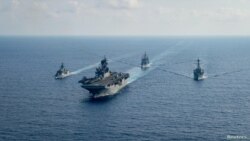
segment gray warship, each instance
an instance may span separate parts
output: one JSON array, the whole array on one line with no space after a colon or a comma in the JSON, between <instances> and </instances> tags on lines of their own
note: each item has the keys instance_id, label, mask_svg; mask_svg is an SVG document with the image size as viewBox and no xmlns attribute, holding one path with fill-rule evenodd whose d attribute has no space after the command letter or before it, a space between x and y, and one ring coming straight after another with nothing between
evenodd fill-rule
<instances>
[{"instance_id":1,"label":"gray warship","mask_svg":"<svg viewBox=\"0 0 250 141\"><path fill-rule=\"evenodd\" d=\"M63 63L62 63L59 70L57 71L55 75L55 79L62 79L70 75L70 71L66 69L65 68Z\"/></svg>"},{"instance_id":2,"label":"gray warship","mask_svg":"<svg viewBox=\"0 0 250 141\"><path fill-rule=\"evenodd\" d=\"M92 97L94 98L98 98L115 94L121 89L127 85L127 81L129 77L129 73L113 72L110 71L108 67L108 63L106 57L104 57L103 61L102 59L100 65L96 68L95 77L91 78L83 77L83 79L78 82L82 84L81 87L89 91Z\"/></svg>"},{"instance_id":3,"label":"gray warship","mask_svg":"<svg viewBox=\"0 0 250 141\"><path fill-rule=\"evenodd\" d=\"M141 69L144 70L150 67L150 65L149 62L150 64L149 60L148 55L147 57L146 51L142 57L141 62Z\"/></svg>"},{"instance_id":4,"label":"gray warship","mask_svg":"<svg viewBox=\"0 0 250 141\"><path fill-rule=\"evenodd\" d=\"M204 69L201 68L200 63L200 59L198 59L197 62L197 68L193 70L195 71L193 71L194 76L194 80L198 81L203 79L204 73Z\"/></svg>"}]
</instances>

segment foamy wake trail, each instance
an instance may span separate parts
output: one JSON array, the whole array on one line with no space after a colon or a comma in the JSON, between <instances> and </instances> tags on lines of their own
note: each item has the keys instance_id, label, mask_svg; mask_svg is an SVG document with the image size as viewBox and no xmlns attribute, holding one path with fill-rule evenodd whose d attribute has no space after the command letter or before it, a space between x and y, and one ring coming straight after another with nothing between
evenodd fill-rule
<instances>
[{"instance_id":1,"label":"foamy wake trail","mask_svg":"<svg viewBox=\"0 0 250 141\"><path fill-rule=\"evenodd\" d=\"M201 78L203 79L207 79L208 77L209 76L205 75Z\"/></svg>"},{"instance_id":2,"label":"foamy wake trail","mask_svg":"<svg viewBox=\"0 0 250 141\"><path fill-rule=\"evenodd\" d=\"M97 67L100 63L101 62L97 62L91 65L89 65L85 67L79 69L70 73L70 75L75 75L87 70ZM121 56L111 59L108 59L108 62L111 63L124 58L129 57L134 55L136 53L130 53L132 54L128 54Z\"/></svg>"},{"instance_id":3,"label":"foamy wake trail","mask_svg":"<svg viewBox=\"0 0 250 141\"><path fill-rule=\"evenodd\" d=\"M150 72L155 69L155 67L151 67L146 70L143 70L139 67L136 67L132 68L126 72L130 74L130 76L128 80L128 83L131 83L140 78L144 76Z\"/></svg>"},{"instance_id":4,"label":"foamy wake trail","mask_svg":"<svg viewBox=\"0 0 250 141\"><path fill-rule=\"evenodd\" d=\"M95 64L90 65L83 68L77 70L70 73L71 75L75 75L80 73L86 70L88 70L98 66L99 63L95 63Z\"/></svg>"},{"instance_id":5,"label":"foamy wake trail","mask_svg":"<svg viewBox=\"0 0 250 141\"><path fill-rule=\"evenodd\" d=\"M228 75L241 72L243 71L247 71L250 69L238 69L240 70L236 70L229 72L225 72L218 74L212 74L208 76L211 78L215 78Z\"/></svg>"},{"instance_id":6,"label":"foamy wake trail","mask_svg":"<svg viewBox=\"0 0 250 141\"><path fill-rule=\"evenodd\" d=\"M128 83L131 83L140 78L146 75L153 70L157 68L157 66L159 63L159 61L169 54L172 53L171 51L167 50L153 58L154 59L151 59L150 67L146 70L142 70L138 65L138 67L134 67L128 70L127 73L131 74L130 75L129 80L128 78ZM171 47L176 47L176 46L180 45L181 42L180 42L175 45ZM152 64L156 64L155 66Z\"/></svg>"}]
</instances>

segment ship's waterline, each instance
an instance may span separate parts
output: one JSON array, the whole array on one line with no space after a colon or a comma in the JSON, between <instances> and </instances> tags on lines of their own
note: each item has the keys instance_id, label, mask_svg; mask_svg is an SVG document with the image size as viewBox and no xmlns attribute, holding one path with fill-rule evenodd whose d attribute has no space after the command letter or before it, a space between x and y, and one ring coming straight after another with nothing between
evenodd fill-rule
<instances>
[{"instance_id":1,"label":"ship's waterline","mask_svg":"<svg viewBox=\"0 0 250 141\"><path fill-rule=\"evenodd\" d=\"M95 95L91 94L92 97L96 98L100 98L108 96L111 96L116 94L120 92L119 91L128 85L128 83L127 79L123 79L125 80L122 80L121 84L113 85L109 87L105 87L107 88L105 89L104 90L99 93L101 94L97 94Z\"/></svg>"}]
</instances>

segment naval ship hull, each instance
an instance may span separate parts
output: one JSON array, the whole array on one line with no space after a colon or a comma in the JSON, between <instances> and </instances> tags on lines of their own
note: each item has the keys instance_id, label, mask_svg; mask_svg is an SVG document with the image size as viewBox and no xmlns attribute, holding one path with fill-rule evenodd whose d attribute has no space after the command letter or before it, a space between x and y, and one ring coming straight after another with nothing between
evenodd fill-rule
<instances>
[{"instance_id":1,"label":"naval ship hull","mask_svg":"<svg viewBox=\"0 0 250 141\"><path fill-rule=\"evenodd\" d=\"M141 69L143 70L147 70L150 66L150 64L143 64L145 65L141 65Z\"/></svg>"},{"instance_id":2,"label":"naval ship hull","mask_svg":"<svg viewBox=\"0 0 250 141\"><path fill-rule=\"evenodd\" d=\"M127 79L123 79L121 83L114 85L109 86L101 85L82 85L82 88L86 89L87 90L88 90L91 95L92 98L100 98L109 96L117 94L118 92L128 84L127 81Z\"/></svg>"},{"instance_id":3,"label":"naval ship hull","mask_svg":"<svg viewBox=\"0 0 250 141\"><path fill-rule=\"evenodd\" d=\"M204 75L202 74L195 74L194 72L194 80L199 81L199 80L203 80L204 79Z\"/></svg>"},{"instance_id":4,"label":"naval ship hull","mask_svg":"<svg viewBox=\"0 0 250 141\"><path fill-rule=\"evenodd\" d=\"M68 73L61 74L57 76L55 76L55 79L62 79L66 77L70 76L70 72L66 72Z\"/></svg>"}]
</instances>

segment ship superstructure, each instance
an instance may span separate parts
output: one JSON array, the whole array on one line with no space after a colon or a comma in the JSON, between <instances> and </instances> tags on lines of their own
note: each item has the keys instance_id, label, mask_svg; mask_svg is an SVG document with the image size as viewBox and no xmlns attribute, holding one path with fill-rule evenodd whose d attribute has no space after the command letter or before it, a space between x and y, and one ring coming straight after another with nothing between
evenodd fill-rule
<instances>
[{"instance_id":1,"label":"ship superstructure","mask_svg":"<svg viewBox=\"0 0 250 141\"><path fill-rule=\"evenodd\" d=\"M197 59L197 65L196 70L195 68L193 72L194 78L194 80L199 81L197 80L202 80L204 75L204 69L201 68L200 63L200 59Z\"/></svg>"},{"instance_id":2,"label":"ship superstructure","mask_svg":"<svg viewBox=\"0 0 250 141\"><path fill-rule=\"evenodd\" d=\"M142 57L141 62L141 69L144 69L142 70L149 68L150 66L149 62L150 64L149 59L149 58L146 53L146 51Z\"/></svg>"}]
</instances>

